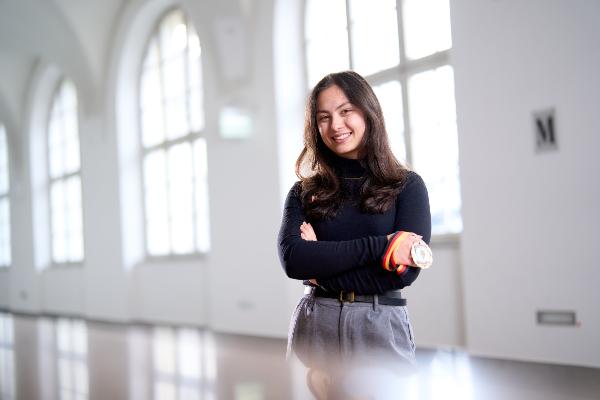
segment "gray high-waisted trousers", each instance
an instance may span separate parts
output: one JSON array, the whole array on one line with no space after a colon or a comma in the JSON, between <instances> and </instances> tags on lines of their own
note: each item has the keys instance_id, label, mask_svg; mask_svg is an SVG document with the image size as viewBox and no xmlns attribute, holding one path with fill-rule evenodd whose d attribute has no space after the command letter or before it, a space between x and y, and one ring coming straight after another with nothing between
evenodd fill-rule
<instances>
[{"instance_id":1,"label":"gray high-waisted trousers","mask_svg":"<svg viewBox=\"0 0 600 400\"><path fill-rule=\"evenodd\" d=\"M324 367L336 362L369 361L378 362L380 361L413 365L415 360L415 346L406 306L379 305L375 295L373 303L343 303L336 299L316 297L311 293L301 298L292 317L288 335L288 356L292 350L307 367Z\"/></svg>"}]
</instances>

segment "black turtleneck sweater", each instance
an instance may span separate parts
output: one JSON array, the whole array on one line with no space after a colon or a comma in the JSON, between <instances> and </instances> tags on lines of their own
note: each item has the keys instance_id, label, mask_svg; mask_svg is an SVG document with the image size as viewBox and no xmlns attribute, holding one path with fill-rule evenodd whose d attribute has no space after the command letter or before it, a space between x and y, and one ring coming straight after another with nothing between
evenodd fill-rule
<instances>
[{"instance_id":1,"label":"black turtleneck sweater","mask_svg":"<svg viewBox=\"0 0 600 400\"><path fill-rule=\"evenodd\" d=\"M280 262L289 278L304 280L316 278L320 286L331 291L354 291L358 294L375 294L402 288L411 284L418 276L420 269L411 266L401 275L384 270L381 264L381 259L388 243L387 235L400 230L413 232L423 236L423 240L429 244L431 232L431 218L427 190L423 181L419 175L413 172L409 173L404 187L397 197L394 205L382 214L366 214L359 209L360 197L360 190L365 172L359 161L337 157L335 168L341 178L342 184L351 196L343 202L335 218L318 221L309 220L306 216L301 203L301 186L298 181L290 191L285 202L282 223L278 238ZM303 221L310 222L315 231L318 241L305 241L300 236L300 226Z\"/></svg>"}]
</instances>

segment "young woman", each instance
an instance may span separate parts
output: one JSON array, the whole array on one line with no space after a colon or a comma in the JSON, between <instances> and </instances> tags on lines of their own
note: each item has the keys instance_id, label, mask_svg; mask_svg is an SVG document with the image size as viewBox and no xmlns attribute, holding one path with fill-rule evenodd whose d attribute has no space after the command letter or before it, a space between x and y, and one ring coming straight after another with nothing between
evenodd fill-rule
<instances>
[{"instance_id":1,"label":"young woman","mask_svg":"<svg viewBox=\"0 0 600 400\"><path fill-rule=\"evenodd\" d=\"M300 179L291 189L286 201L278 239L280 260L286 273L290 278L303 280L307 288L292 317L288 345L308 367L326 367L329 363L377 357L412 363L414 359L414 342L405 302L397 290L411 284L419 275L420 269L431 265L431 252L425 243L430 240L431 222L427 190L421 178L401 165L391 153L380 105L370 85L357 73L346 71L325 76L313 89L306 106L304 147L296 163L296 173Z\"/></svg>"}]
</instances>

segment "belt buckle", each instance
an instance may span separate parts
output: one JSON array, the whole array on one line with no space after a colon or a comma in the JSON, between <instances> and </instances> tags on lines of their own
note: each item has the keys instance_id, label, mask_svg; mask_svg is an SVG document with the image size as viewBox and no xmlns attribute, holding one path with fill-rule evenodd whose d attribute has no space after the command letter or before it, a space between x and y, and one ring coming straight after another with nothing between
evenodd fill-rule
<instances>
[{"instance_id":1,"label":"belt buckle","mask_svg":"<svg viewBox=\"0 0 600 400\"><path fill-rule=\"evenodd\" d=\"M355 300L355 296L354 291L346 292L342 290L341 292L340 290L339 301L343 303L346 302L353 303Z\"/></svg>"}]
</instances>

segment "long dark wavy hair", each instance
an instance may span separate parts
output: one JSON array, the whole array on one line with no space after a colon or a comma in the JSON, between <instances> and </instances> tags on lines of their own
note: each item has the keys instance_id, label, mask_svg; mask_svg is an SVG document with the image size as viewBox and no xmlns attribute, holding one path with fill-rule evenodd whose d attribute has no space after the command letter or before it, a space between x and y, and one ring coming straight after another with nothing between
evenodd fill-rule
<instances>
[{"instance_id":1,"label":"long dark wavy hair","mask_svg":"<svg viewBox=\"0 0 600 400\"><path fill-rule=\"evenodd\" d=\"M366 124L365 134L358 158L366 170L361 190L360 207L361 211L373 214L382 213L391 207L405 182L408 171L394 156L389 145L382 109L371 87L363 77L351 70L327 75L314 87L307 101L304 128L304 147L296 162L296 174L301 181L301 197L304 209L309 218L319 220L334 217L344 199L344 195L339 178L334 169L334 160L337 156L324 143L319 132L317 121L317 97L326 89L335 85L343 91L350 103L363 112Z\"/></svg>"}]
</instances>

